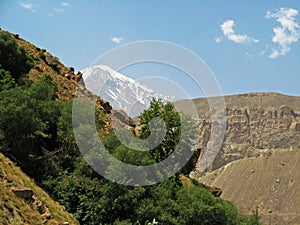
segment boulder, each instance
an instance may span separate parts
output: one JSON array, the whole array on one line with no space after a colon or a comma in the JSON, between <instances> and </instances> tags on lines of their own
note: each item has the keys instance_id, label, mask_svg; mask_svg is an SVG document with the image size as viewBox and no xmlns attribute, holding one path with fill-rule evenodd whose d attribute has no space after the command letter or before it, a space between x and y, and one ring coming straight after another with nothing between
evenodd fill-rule
<instances>
[{"instance_id":1,"label":"boulder","mask_svg":"<svg viewBox=\"0 0 300 225\"><path fill-rule=\"evenodd\" d=\"M12 187L11 190L16 196L23 199L28 200L32 199L32 197L34 193L31 189L23 187L18 188L16 187Z\"/></svg>"}]
</instances>

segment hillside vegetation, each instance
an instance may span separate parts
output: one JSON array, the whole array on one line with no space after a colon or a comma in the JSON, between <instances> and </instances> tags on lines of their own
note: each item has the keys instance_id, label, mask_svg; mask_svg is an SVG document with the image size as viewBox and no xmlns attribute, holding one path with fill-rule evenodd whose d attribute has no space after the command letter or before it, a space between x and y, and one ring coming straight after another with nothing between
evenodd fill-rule
<instances>
[{"instance_id":1,"label":"hillside vegetation","mask_svg":"<svg viewBox=\"0 0 300 225\"><path fill-rule=\"evenodd\" d=\"M56 225L63 224L79 224L73 216L67 213L65 209L51 198L49 196L46 192L39 187L11 161L0 153L0 186L1 190L0 195L0 224L40 224L44 223ZM28 198L20 197L16 194L14 194L13 190L19 190L21 194L29 190L33 191L33 196Z\"/></svg>"},{"instance_id":2,"label":"hillside vegetation","mask_svg":"<svg viewBox=\"0 0 300 225\"><path fill-rule=\"evenodd\" d=\"M80 153L74 138L73 129L89 139L85 140L87 145L94 146L95 140L101 138L106 147L113 156L122 161L135 165L150 165L168 157L179 143L180 127L181 122L179 114L171 103L165 104L158 100L153 100L149 109L145 110L140 118L141 124L140 138L147 138L150 132L149 121L157 116L165 120L167 125L167 134L160 144L152 150L140 154L121 143L111 129L109 113L110 109L104 101L99 98L95 104L88 103L92 108L81 108L82 111L95 109L95 122L97 131L97 137L86 135L93 129L95 125L78 124L73 128L72 123L72 98L77 84L83 93L89 94L78 82L81 74L74 74L74 69L64 67L58 60L47 52L21 39L18 35L13 35L1 30L0 35L0 47L8 54L24 59L28 64L24 70L15 74L7 65L5 61L0 61L1 66L0 115L0 151L20 166L38 185L44 189L82 224L158 224L188 224L259 224L258 215L246 216L239 214L236 207L232 203L215 196L206 188L195 180L183 179L179 173L160 183L143 187L119 185L102 177L91 168L86 160L93 164L101 163L102 156L96 148L92 148L85 158ZM120 176L120 170L112 163L103 164L104 174ZM193 134L186 130L187 137L179 148L184 148L188 147ZM180 173L189 173L193 168L194 164L192 160ZM24 211L19 211L22 218L32 218ZM127 142L135 144L134 140L139 137L132 136ZM20 185L30 189L30 184L21 182ZM191 118L186 118L185 122L193 124ZM38 199L43 197L37 190L36 195ZM30 224L39 224L35 220L29 221ZM18 66L18 60L14 60L14 66ZM123 176L125 183L130 177ZM29 195L31 190L22 190ZM159 170L154 176L161 176ZM52 216L45 223L50 224ZM51 212L50 204L45 203ZM6 212L5 207L2 207L4 215ZM6 169L8 178L10 171ZM12 45L14 48L5 48Z\"/></svg>"}]
</instances>

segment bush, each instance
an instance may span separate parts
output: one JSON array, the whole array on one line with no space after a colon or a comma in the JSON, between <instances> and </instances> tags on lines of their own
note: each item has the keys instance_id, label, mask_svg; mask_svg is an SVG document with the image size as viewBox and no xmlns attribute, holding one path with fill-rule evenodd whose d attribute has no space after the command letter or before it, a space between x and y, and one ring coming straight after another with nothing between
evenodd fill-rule
<instances>
[{"instance_id":1,"label":"bush","mask_svg":"<svg viewBox=\"0 0 300 225\"><path fill-rule=\"evenodd\" d=\"M23 47L18 46L17 42L16 42L15 38L6 33L2 32L0 34L0 62L3 69L9 71L14 79L18 79L20 77L24 74L28 73L33 66L34 65L33 61L33 57L28 53L27 53Z\"/></svg>"},{"instance_id":2,"label":"bush","mask_svg":"<svg viewBox=\"0 0 300 225\"><path fill-rule=\"evenodd\" d=\"M11 77L10 72L5 70L0 67L0 91L9 89L15 87L16 83L15 84L15 79Z\"/></svg>"}]
</instances>

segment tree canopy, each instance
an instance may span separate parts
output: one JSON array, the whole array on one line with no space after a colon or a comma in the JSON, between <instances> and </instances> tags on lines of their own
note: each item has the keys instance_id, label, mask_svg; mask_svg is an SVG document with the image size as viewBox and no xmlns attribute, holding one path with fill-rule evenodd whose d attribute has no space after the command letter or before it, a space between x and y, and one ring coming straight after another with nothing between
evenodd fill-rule
<instances>
[{"instance_id":1,"label":"tree canopy","mask_svg":"<svg viewBox=\"0 0 300 225\"><path fill-rule=\"evenodd\" d=\"M22 47L18 45L15 39L15 37L7 33L1 32L0 33L0 64L3 69L10 72L11 76L15 79L17 79L22 76L22 75L27 74L34 64L33 57Z\"/></svg>"}]
</instances>

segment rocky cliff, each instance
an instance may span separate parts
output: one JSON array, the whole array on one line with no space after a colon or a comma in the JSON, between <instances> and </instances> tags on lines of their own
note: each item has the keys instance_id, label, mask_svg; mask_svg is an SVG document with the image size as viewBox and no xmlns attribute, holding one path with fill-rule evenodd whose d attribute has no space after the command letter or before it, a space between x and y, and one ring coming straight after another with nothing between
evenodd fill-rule
<instances>
[{"instance_id":1,"label":"rocky cliff","mask_svg":"<svg viewBox=\"0 0 300 225\"><path fill-rule=\"evenodd\" d=\"M222 190L222 198L232 201L237 204L239 210L245 213L250 213L257 208L264 224L299 224L300 220L299 195L298 190L300 178L299 168L300 140L300 97L287 96L275 93L251 93L239 95L229 96L224 97L226 105L226 131L223 143L219 153L212 164L206 171L202 171L199 167L202 157L199 158L196 171L190 175L206 185L216 186ZM211 129L211 120L208 113L210 109L206 99L195 99L194 102L197 108L201 122L200 148L204 150L209 141L208 139Z\"/></svg>"},{"instance_id":2,"label":"rocky cliff","mask_svg":"<svg viewBox=\"0 0 300 225\"><path fill-rule=\"evenodd\" d=\"M219 153L212 165L208 169L214 170L232 161L247 157L256 157L265 153L264 149L291 149L300 148L300 97L295 97L283 95L275 93L251 93L247 94L228 96L224 97L226 106L226 131L223 143ZM208 144L208 140L211 129L211 121L208 113L210 109L206 99L196 99L193 101L196 106L199 114L201 130L200 139L200 148L203 149Z\"/></svg>"}]
</instances>

